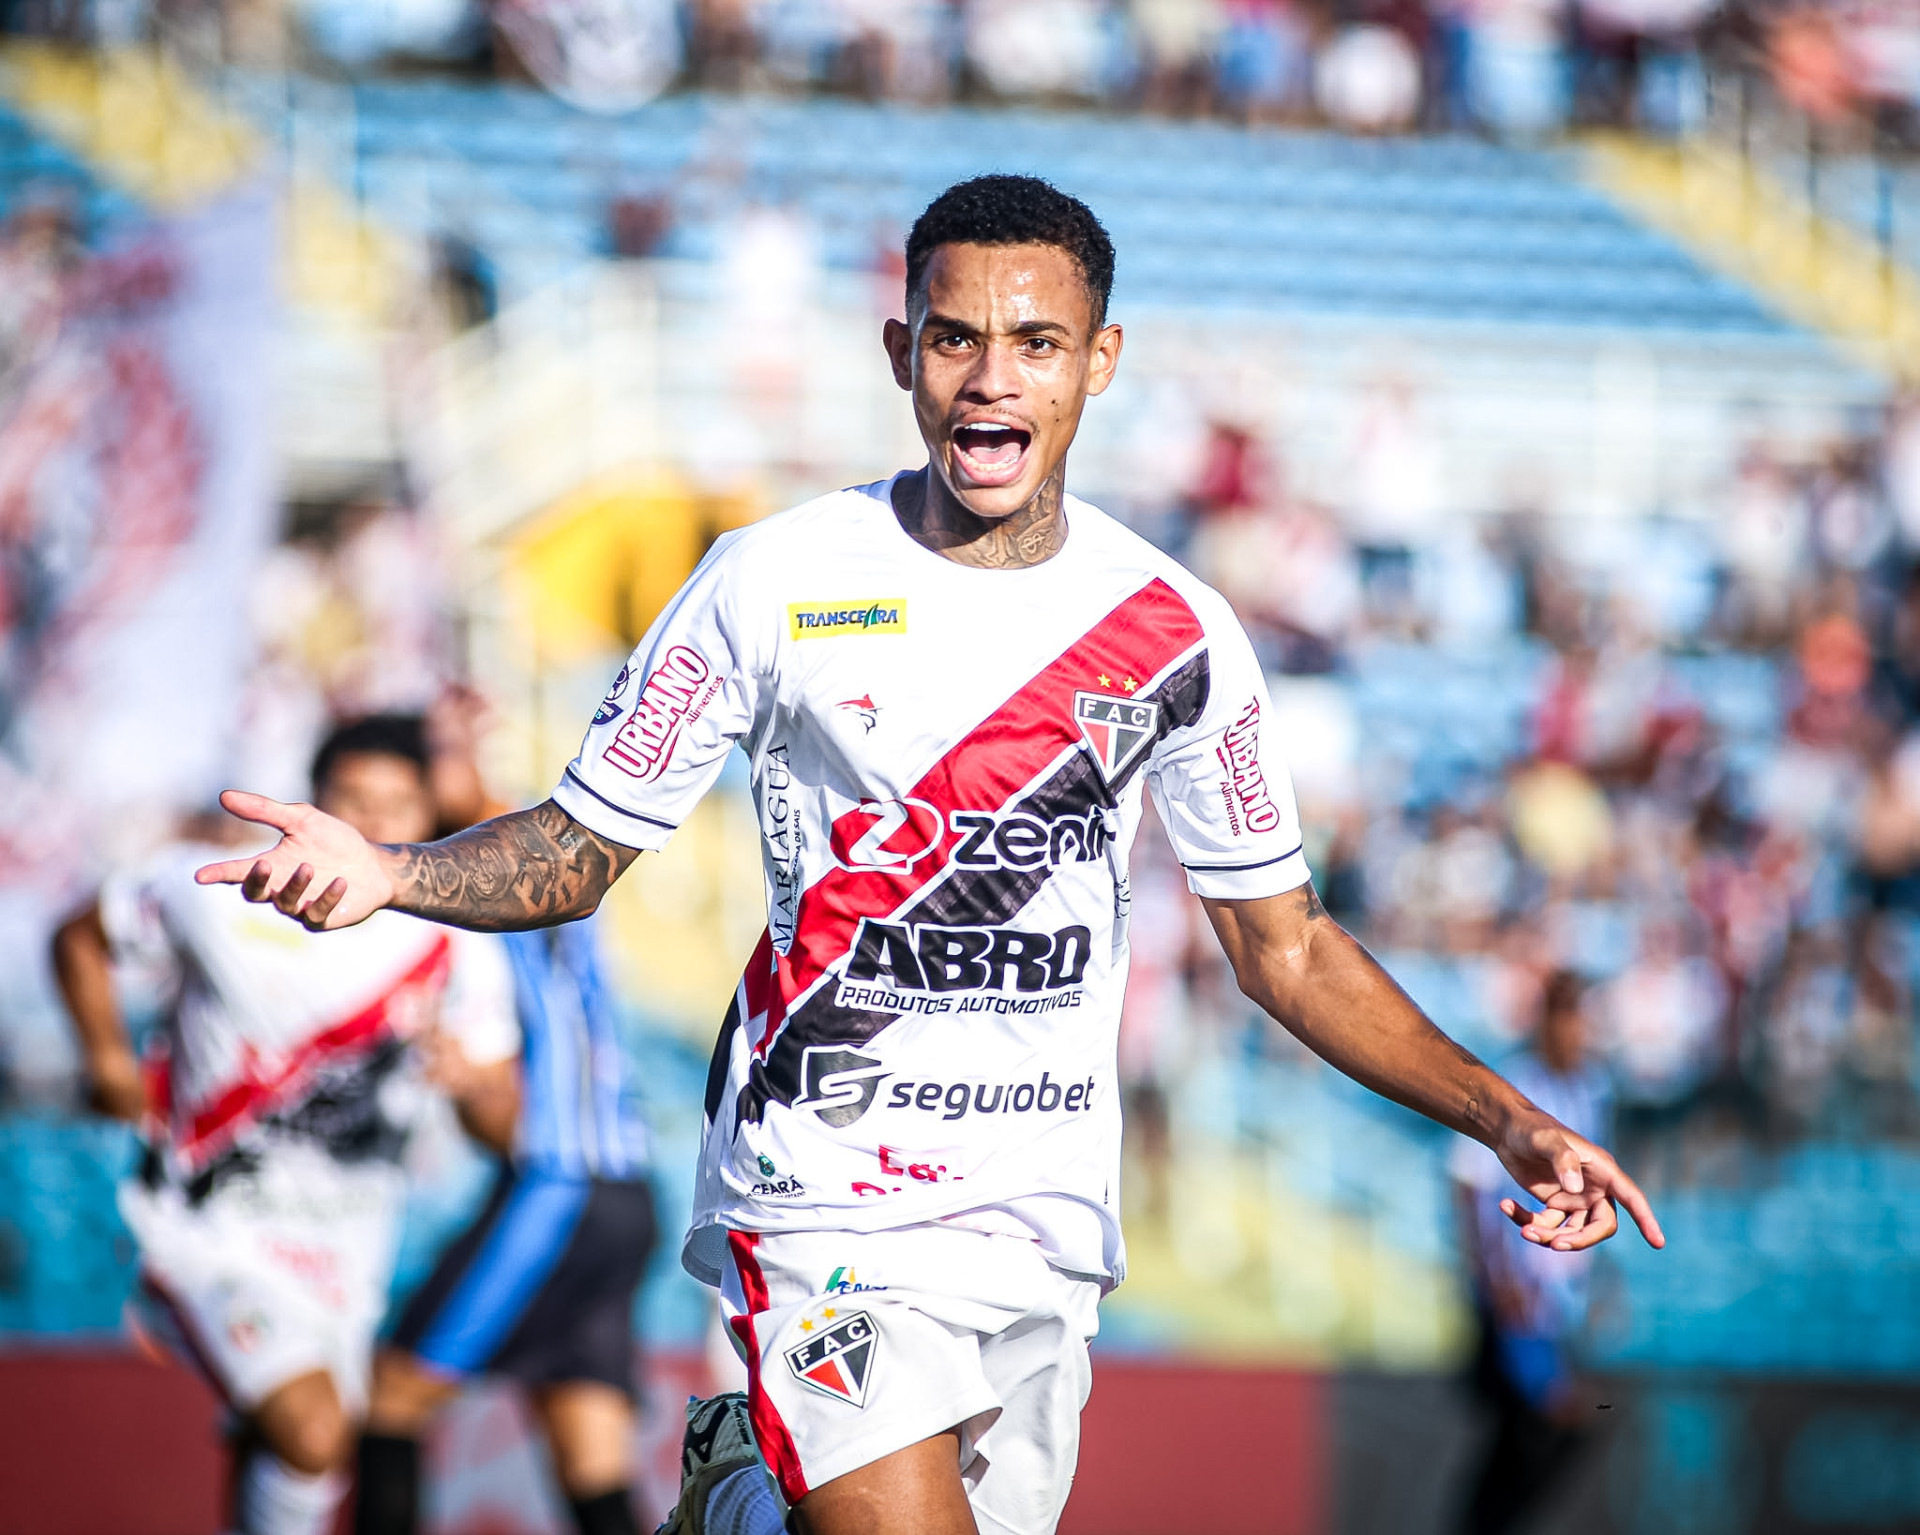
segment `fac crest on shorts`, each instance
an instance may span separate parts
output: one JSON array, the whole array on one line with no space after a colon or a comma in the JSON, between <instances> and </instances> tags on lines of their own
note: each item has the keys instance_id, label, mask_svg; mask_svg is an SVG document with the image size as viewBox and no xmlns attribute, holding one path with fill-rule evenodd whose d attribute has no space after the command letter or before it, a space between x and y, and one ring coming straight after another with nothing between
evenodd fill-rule
<instances>
[{"instance_id":1,"label":"fac crest on shorts","mask_svg":"<svg viewBox=\"0 0 1920 1535\"><path fill-rule=\"evenodd\" d=\"M1118 779L1153 742L1159 716L1159 704L1087 691L1074 692L1074 717L1081 733L1095 755L1105 779L1110 782Z\"/></svg>"},{"instance_id":2,"label":"fac crest on shorts","mask_svg":"<svg viewBox=\"0 0 1920 1535\"><path fill-rule=\"evenodd\" d=\"M877 1348L877 1334L869 1313L859 1311L842 1314L798 1345L786 1351L785 1358L796 1379L833 1398L863 1407Z\"/></svg>"}]
</instances>

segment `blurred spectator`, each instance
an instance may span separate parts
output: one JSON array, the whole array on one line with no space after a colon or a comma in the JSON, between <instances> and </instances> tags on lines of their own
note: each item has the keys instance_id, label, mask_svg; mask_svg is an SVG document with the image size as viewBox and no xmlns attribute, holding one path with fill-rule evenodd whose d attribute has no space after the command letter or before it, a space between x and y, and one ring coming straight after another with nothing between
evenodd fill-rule
<instances>
[{"instance_id":1,"label":"blurred spectator","mask_svg":"<svg viewBox=\"0 0 1920 1535\"><path fill-rule=\"evenodd\" d=\"M497 279L491 262L478 246L459 236L447 232L434 239L430 247L432 289L438 301L447 332L455 334L481 325L492 319L498 308Z\"/></svg>"},{"instance_id":2,"label":"blurred spectator","mask_svg":"<svg viewBox=\"0 0 1920 1535\"><path fill-rule=\"evenodd\" d=\"M1093 0L975 0L966 9L966 58L975 75L994 93L1008 97L1022 96L1092 98L1100 92L1104 46L1101 9Z\"/></svg>"},{"instance_id":3,"label":"blurred spectator","mask_svg":"<svg viewBox=\"0 0 1920 1535\"><path fill-rule=\"evenodd\" d=\"M608 241L615 257L630 259L643 258L659 254L666 242L673 226L672 200L663 194L630 194L614 198L609 210Z\"/></svg>"},{"instance_id":4,"label":"blurred spectator","mask_svg":"<svg viewBox=\"0 0 1920 1535\"><path fill-rule=\"evenodd\" d=\"M1368 24L1346 28L1337 34L1319 54L1314 73L1315 97L1324 115L1334 126L1361 133L1384 133L1406 130L1418 118L1421 101L1420 60L1406 34L1391 26Z\"/></svg>"},{"instance_id":5,"label":"blurred spectator","mask_svg":"<svg viewBox=\"0 0 1920 1535\"><path fill-rule=\"evenodd\" d=\"M1226 20L1218 42L1218 94L1222 109L1250 123L1288 121L1307 111L1312 37L1310 26L1300 7L1286 0L1230 0L1224 7Z\"/></svg>"},{"instance_id":6,"label":"blurred spectator","mask_svg":"<svg viewBox=\"0 0 1920 1535\"><path fill-rule=\"evenodd\" d=\"M1729 627L1734 637L1759 646L1780 641L1789 619L1792 589L1803 573L1807 539L1805 504L1788 469L1764 443L1755 442L1742 455L1729 493L1726 515L1720 519L1722 550L1731 578L1731 609Z\"/></svg>"},{"instance_id":7,"label":"blurred spectator","mask_svg":"<svg viewBox=\"0 0 1920 1535\"><path fill-rule=\"evenodd\" d=\"M1717 1059L1728 998L1725 983L1710 959L1689 948L1686 922L1676 917L1644 923L1640 951L1624 973L1606 985L1597 998L1604 1052L1613 1070L1622 1101L1637 1108L1662 1111L1682 1104L1720 1064Z\"/></svg>"},{"instance_id":8,"label":"blurred spectator","mask_svg":"<svg viewBox=\"0 0 1920 1535\"><path fill-rule=\"evenodd\" d=\"M355 72L395 65L529 77L586 110L625 111L675 83L722 91L817 91L913 102L943 101L956 92L1185 116L1217 114L1252 123L1317 121L1363 134L1434 128L1533 141L1577 121L1679 137L1702 127L1710 98L1742 115L1784 113L1800 123L1790 139L1860 146L1868 128L1909 138L1920 119L1920 18L1900 7L1744 0L1274 0L503 0L490 8L455 0L217 0L205 6L164 10L168 35L244 68L283 68L303 51ZM15 0L7 30L106 44L135 41L155 24L144 0ZM1739 90L1709 89L1709 68Z\"/></svg>"},{"instance_id":9,"label":"blurred spectator","mask_svg":"<svg viewBox=\"0 0 1920 1535\"><path fill-rule=\"evenodd\" d=\"M1211 67L1228 20L1221 0L1130 0L1130 14L1140 51L1142 71L1141 98L1148 111L1191 112L1205 109L1212 101Z\"/></svg>"},{"instance_id":10,"label":"blurred spectator","mask_svg":"<svg viewBox=\"0 0 1920 1535\"><path fill-rule=\"evenodd\" d=\"M1463 1137L1455 1143L1450 1168L1455 1182L1458 1224L1480 1324L1479 1348L1469 1376L1473 1392L1493 1420L1492 1431L1455 1527L1463 1535L1499 1535L1521 1527L1583 1448L1582 1405L1572 1346L1585 1323L1591 1276L1591 1256L1558 1252L1527 1243L1499 1207L1512 1182L1492 1151ZM1507 1076L1524 1095L1577 1133L1604 1145L1609 1138L1610 1095L1605 1074L1588 1061L1581 982L1564 969L1550 976L1543 989L1537 1034L1529 1050L1503 1064Z\"/></svg>"},{"instance_id":11,"label":"blurred spectator","mask_svg":"<svg viewBox=\"0 0 1920 1535\"><path fill-rule=\"evenodd\" d=\"M1516 138L1537 138L1560 128L1567 116L1566 58L1563 43L1566 14L1564 0L1486 0L1472 9L1466 37L1466 83L1468 103L1474 120L1497 134Z\"/></svg>"}]
</instances>

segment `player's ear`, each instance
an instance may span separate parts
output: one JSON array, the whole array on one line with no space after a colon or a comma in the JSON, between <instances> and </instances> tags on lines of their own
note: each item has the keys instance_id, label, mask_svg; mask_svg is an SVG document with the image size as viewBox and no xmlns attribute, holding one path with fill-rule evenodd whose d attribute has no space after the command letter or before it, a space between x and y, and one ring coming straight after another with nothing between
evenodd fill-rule
<instances>
[{"instance_id":1,"label":"player's ear","mask_svg":"<svg viewBox=\"0 0 1920 1535\"><path fill-rule=\"evenodd\" d=\"M885 321L883 329L883 343L887 351L896 383L901 389L910 391L913 383L912 370L913 333L906 323L896 318L890 318Z\"/></svg>"},{"instance_id":2,"label":"player's ear","mask_svg":"<svg viewBox=\"0 0 1920 1535\"><path fill-rule=\"evenodd\" d=\"M1087 394L1093 396L1104 392L1115 376L1124 340L1122 327L1117 324L1107 324L1094 334L1090 354Z\"/></svg>"}]
</instances>

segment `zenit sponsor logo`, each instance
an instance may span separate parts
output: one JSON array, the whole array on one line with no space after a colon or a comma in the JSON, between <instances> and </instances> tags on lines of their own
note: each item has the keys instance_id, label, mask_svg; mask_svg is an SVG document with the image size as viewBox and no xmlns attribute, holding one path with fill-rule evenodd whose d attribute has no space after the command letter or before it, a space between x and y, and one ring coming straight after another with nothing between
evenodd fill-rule
<instances>
[{"instance_id":1,"label":"zenit sponsor logo","mask_svg":"<svg viewBox=\"0 0 1920 1535\"><path fill-rule=\"evenodd\" d=\"M1045 819L1022 811L983 812L957 809L948 814L944 828L939 810L921 799L867 801L836 819L831 844L836 862L849 871L909 869L939 848L948 831L957 839L948 861L963 868L1025 870L1101 860L1112 838L1099 810Z\"/></svg>"},{"instance_id":2,"label":"zenit sponsor logo","mask_svg":"<svg viewBox=\"0 0 1920 1535\"><path fill-rule=\"evenodd\" d=\"M1272 799L1259 758L1260 705L1257 697L1225 733L1216 753L1227 775L1223 788L1230 828L1236 836L1244 829L1255 833L1270 831L1279 824L1280 814Z\"/></svg>"},{"instance_id":3,"label":"zenit sponsor logo","mask_svg":"<svg viewBox=\"0 0 1920 1535\"><path fill-rule=\"evenodd\" d=\"M963 838L950 854L950 862L963 867L1029 869L1101 860L1111 839L1100 813L1094 810L1083 816L1066 815L1047 820L1023 812L983 813L955 810L949 817L952 830Z\"/></svg>"},{"instance_id":4,"label":"zenit sponsor logo","mask_svg":"<svg viewBox=\"0 0 1920 1535\"><path fill-rule=\"evenodd\" d=\"M920 799L866 801L835 819L829 843L836 862L849 871L882 870L906 871L935 850L942 838L942 819L937 808Z\"/></svg>"},{"instance_id":5,"label":"zenit sponsor logo","mask_svg":"<svg viewBox=\"0 0 1920 1535\"><path fill-rule=\"evenodd\" d=\"M970 1011L1035 1012L1076 1005L1091 952L1091 931L1077 924L1049 933L1002 927L963 927L893 923L863 917L836 998L837 1005L923 1012ZM998 998L946 994L1003 993Z\"/></svg>"},{"instance_id":6,"label":"zenit sponsor logo","mask_svg":"<svg viewBox=\"0 0 1920 1535\"><path fill-rule=\"evenodd\" d=\"M1092 1109L1096 1086L1093 1077L1083 1082L1061 1083L1044 1070L1038 1080L1018 1083L951 1082L899 1080L889 1083L884 1107L937 1114L942 1120L957 1120L972 1114L1080 1113Z\"/></svg>"},{"instance_id":7,"label":"zenit sponsor logo","mask_svg":"<svg viewBox=\"0 0 1920 1535\"><path fill-rule=\"evenodd\" d=\"M904 598L883 598L834 603L796 603L788 605L789 633L792 640L855 634L903 634L907 632L907 604Z\"/></svg>"},{"instance_id":8,"label":"zenit sponsor logo","mask_svg":"<svg viewBox=\"0 0 1920 1535\"><path fill-rule=\"evenodd\" d=\"M678 645L671 647L642 686L631 714L603 755L606 761L644 782L657 777L665 769L684 726L698 719L723 686L704 657L690 646Z\"/></svg>"}]
</instances>

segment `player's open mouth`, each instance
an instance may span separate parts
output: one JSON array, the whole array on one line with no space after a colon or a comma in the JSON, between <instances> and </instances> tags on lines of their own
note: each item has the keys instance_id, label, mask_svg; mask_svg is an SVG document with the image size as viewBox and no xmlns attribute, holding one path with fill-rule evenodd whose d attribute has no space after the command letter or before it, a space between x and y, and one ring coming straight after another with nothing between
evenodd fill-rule
<instances>
[{"instance_id":1,"label":"player's open mouth","mask_svg":"<svg viewBox=\"0 0 1920 1535\"><path fill-rule=\"evenodd\" d=\"M999 486L1018 480L1033 436L1029 431L1005 423L971 422L954 428L952 437L961 472L975 486Z\"/></svg>"}]
</instances>

